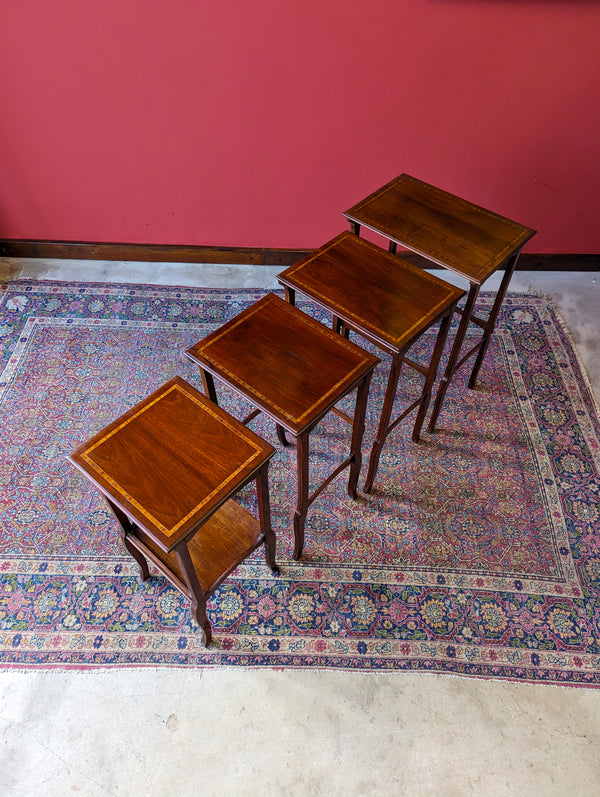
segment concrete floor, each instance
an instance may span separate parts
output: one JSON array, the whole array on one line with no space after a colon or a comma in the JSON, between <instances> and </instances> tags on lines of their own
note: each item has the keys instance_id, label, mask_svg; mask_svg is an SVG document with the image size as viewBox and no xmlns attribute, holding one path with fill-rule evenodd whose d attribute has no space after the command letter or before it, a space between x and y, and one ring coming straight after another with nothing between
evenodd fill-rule
<instances>
[{"instance_id":1,"label":"concrete floor","mask_svg":"<svg viewBox=\"0 0 600 797\"><path fill-rule=\"evenodd\" d=\"M361 673L216 670L186 671L140 669L91 672L0 672L0 797L18 795L147 795L154 797L321 795L367 796L374 795L461 795L594 796L600 792L600 690L521 684L412 673ZM275 287L276 268L0 259L0 279L32 278L155 283L212 287ZM600 274L517 272L511 290L541 292L554 298L573 336L597 398L600 394L599 312Z\"/></svg>"}]
</instances>

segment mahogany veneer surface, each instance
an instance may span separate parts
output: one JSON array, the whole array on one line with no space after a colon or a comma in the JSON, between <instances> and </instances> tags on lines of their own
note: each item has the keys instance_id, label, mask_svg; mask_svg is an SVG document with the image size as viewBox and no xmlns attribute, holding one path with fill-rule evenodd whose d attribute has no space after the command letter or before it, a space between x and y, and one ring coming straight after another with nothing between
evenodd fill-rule
<instances>
[{"instance_id":1,"label":"mahogany veneer surface","mask_svg":"<svg viewBox=\"0 0 600 797\"><path fill-rule=\"evenodd\" d=\"M188 536L222 503L255 473L275 453L272 447L181 379L176 377L94 437L70 456L71 461L150 536L162 551L171 551ZM210 555L218 560L219 542ZM252 533L258 538L261 530L256 526Z\"/></svg>"},{"instance_id":2,"label":"mahogany veneer surface","mask_svg":"<svg viewBox=\"0 0 600 797\"><path fill-rule=\"evenodd\" d=\"M480 285L515 252L536 234L534 230L406 174L402 174L343 213L353 223L366 227L450 270Z\"/></svg>"},{"instance_id":3,"label":"mahogany veneer surface","mask_svg":"<svg viewBox=\"0 0 600 797\"><path fill-rule=\"evenodd\" d=\"M273 294L268 294L252 306L186 351L190 358L233 387L296 437L324 414L377 364L379 359L343 338Z\"/></svg>"},{"instance_id":4,"label":"mahogany veneer surface","mask_svg":"<svg viewBox=\"0 0 600 797\"><path fill-rule=\"evenodd\" d=\"M415 340L438 319L441 314L462 297L464 291L348 232L344 232L296 265L287 269L278 276L278 280L284 285L305 294L388 351L397 352Z\"/></svg>"}]
</instances>

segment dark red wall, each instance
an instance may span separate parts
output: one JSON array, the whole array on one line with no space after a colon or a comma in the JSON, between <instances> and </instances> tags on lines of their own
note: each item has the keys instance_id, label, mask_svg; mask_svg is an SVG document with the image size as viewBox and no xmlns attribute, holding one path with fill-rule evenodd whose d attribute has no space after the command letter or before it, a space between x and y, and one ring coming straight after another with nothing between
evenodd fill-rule
<instances>
[{"instance_id":1,"label":"dark red wall","mask_svg":"<svg viewBox=\"0 0 600 797\"><path fill-rule=\"evenodd\" d=\"M590 0L224 0L3 0L0 33L0 237L301 248L319 245L346 227L340 211L404 170L540 230L528 251L600 253L599 176L600 3Z\"/></svg>"}]
</instances>

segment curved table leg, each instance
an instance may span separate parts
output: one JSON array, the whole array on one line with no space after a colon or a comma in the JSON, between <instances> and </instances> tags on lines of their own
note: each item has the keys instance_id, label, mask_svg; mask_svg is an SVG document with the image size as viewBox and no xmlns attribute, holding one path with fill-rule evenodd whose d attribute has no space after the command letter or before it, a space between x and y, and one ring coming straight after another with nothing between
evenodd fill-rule
<instances>
[{"instance_id":1,"label":"curved table leg","mask_svg":"<svg viewBox=\"0 0 600 797\"><path fill-rule=\"evenodd\" d=\"M285 430L281 425L277 424L276 425L277 436L280 443L285 447L289 446L290 444L286 437Z\"/></svg>"},{"instance_id":2,"label":"curved table leg","mask_svg":"<svg viewBox=\"0 0 600 797\"><path fill-rule=\"evenodd\" d=\"M148 562L139 549L132 544L128 537L129 532L135 533L135 526L123 511L111 501L106 498L107 502L114 514L120 526L122 540L128 552L136 561L140 568L142 581L147 581L150 577Z\"/></svg>"},{"instance_id":3,"label":"curved table leg","mask_svg":"<svg viewBox=\"0 0 600 797\"><path fill-rule=\"evenodd\" d=\"M398 354L393 356L392 362L381 415L377 433L370 456L367 476L365 485L363 489L367 493L371 491L378 467L381 451L387 435L390 418L394 403L402 362L402 355Z\"/></svg>"},{"instance_id":4,"label":"curved table leg","mask_svg":"<svg viewBox=\"0 0 600 797\"><path fill-rule=\"evenodd\" d=\"M210 623L207 617L206 606L206 599L193 565L189 551L185 542L182 542L174 551L183 575L191 594L192 608L192 613L201 629L203 645L209 646L212 640L212 631Z\"/></svg>"}]
</instances>

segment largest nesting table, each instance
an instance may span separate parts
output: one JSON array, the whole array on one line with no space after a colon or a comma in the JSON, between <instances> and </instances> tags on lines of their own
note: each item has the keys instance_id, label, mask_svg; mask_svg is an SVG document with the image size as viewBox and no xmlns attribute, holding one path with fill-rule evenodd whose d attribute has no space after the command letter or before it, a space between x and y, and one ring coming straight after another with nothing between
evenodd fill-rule
<instances>
[{"instance_id":1,"label":"largest nesting table","mask_svg":"<svg viewBox=\"0 0 600 797\"><path fill-rule=\"evenodd\" d=\"M402 174L344 212L354 234L359 235L362 226L388 238L390 252L396 253L398 245L418 254L440 267L451 271L468 281L470 287L445 371L439 386L429 424L429 430L433 431L451 380L456 372L472 355L477 354L468 382L469 388L474 388L507 290L523 246L537 231L408 175ZM493 273L502 268L506 269L487 320L474 314L476 300L481 287ZM460 356L469 322L482 329L482 337L464 355Z\"/></svg>"}]
</instances>

